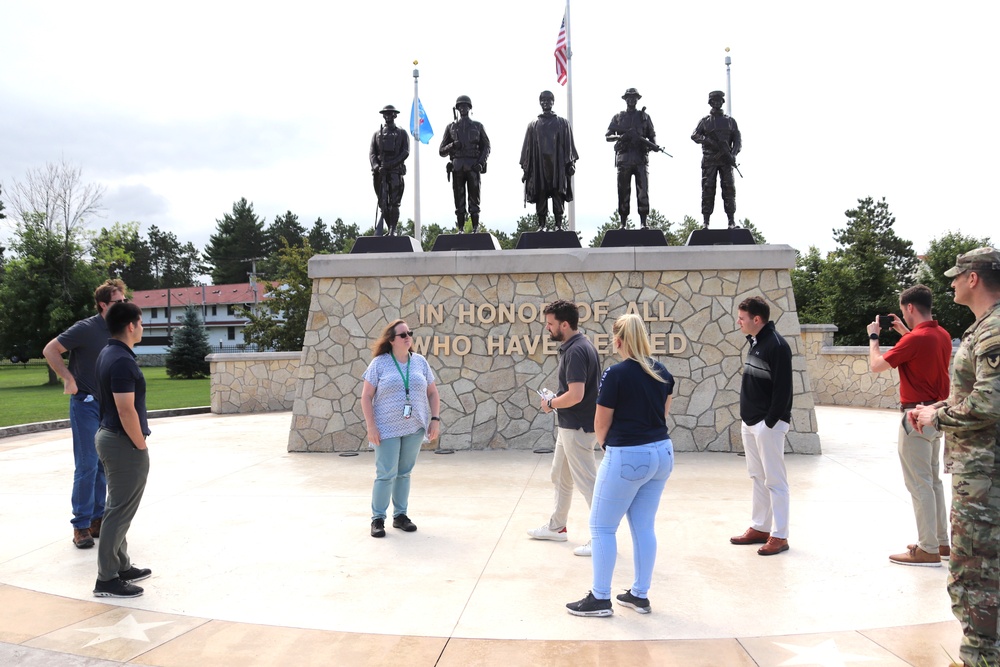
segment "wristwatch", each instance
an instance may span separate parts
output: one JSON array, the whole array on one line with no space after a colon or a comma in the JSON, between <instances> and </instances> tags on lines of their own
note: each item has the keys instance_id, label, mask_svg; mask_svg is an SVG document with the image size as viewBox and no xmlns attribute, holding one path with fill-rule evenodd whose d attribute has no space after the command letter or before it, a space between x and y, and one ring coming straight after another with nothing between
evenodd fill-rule
<instances>
[{"instance_id":1,"label":"wristwatch","mask_svg":"<svg viewBox=\"0 0 1000 667\"><path fill-rule=\"evenodd\" d=\"M870 333L869 337L871 341L872 340L876 340L875 341L879 340L879 334L875 333Z\"/></svg>"},{"instance_id":2,"label":"wristwatch","mask_svg":"<svg viewBox=\"0 0 1000 667\"><path fill-rule=\"evenodd\" d=\"M429 419L432 421L440 421L440 417L434 416L433 416Z\"/></svg>"},{"instance_id":3,"label":"wristwatch","mask_svg":"<svg viewBox=\"0 0 1000 667\"><path fill-rule=\"evenodd\" d=\"M554 409L552 405L552 400L550 397L546 402L548 408L550 409Z\"/></svg>"}]
</instances>

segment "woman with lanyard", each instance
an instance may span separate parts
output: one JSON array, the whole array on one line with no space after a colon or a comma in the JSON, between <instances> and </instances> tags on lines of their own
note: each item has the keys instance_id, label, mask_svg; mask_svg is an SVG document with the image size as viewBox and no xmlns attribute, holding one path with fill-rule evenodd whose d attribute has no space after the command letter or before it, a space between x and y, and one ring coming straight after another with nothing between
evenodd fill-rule
<instances>
[{"instance_id":1,"label":"woman with lanyard","mask_svg":"<svg viewBox=\"0 0 1000 667\"><path fill-rule=\"evenodd\" d=\"M390 499L393 505L393 526L406 532L416 531L417 527L407 516L410 476L426 433L428 442L437 439L440 430L439 397L433 373L424 357L412 352L412 332L404 320L400 319L389 324L372 347L373 359L365 372L361 399L369 444L376 452L376 477L373 489L371 535L378 538L385 537L384 523Z\"/></svg>"},{"instance_id":2,"label":"woman with lanyard","mask_svg":"<svg viewBox=\"0 0 1000 667\"><path fill-rule=\"evenodd\" d=\"M673 469L673 451L666 424L674 385L673 377L662 364L650 358L651 350L645 327L639 315L627 314L616 319L612 330L614 347L623 361L605 370L599 390L595 419L595 436L606 452L597 473L590 517L593 565L593 587L584 599L565 605L571 614L582 616L612 616L611 584L617 553L616 533L622 518L627 515L632 536L634 563L634 580L630 589L616 597L620 604L644 614L651 612L648 595L656 554L655 517L666 481Z\"/></svg>"}]
</instances>

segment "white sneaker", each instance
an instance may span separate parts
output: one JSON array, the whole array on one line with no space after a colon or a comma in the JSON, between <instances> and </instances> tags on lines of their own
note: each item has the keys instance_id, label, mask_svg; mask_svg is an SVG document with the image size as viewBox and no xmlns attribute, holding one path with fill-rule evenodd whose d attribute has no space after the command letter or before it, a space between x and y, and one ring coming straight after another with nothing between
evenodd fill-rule
<instances>
[{"instance_id":1,"label":"white sneaker","mask_svg":"<svg viewBox=\"0 0 1000 667\"><path fill-rule=\"evenodd\" d=\"M573 550L574 555L584 557L592 557L592 550L591 541L589 541L585 544L577 547Z\"/></svg>"},{"instance_id":2,"label":"white sneaker","mask_svg":"<svg viewBox=\"0 0 1000 667\"><path fill-rule=\"evenodd\" d=\"M527 533L532 539L547 540L565 542L567 539L567 531L565 527L558 531L553 531L545 524L536 529L528 530Z\"/></svg>"}]
</instances>

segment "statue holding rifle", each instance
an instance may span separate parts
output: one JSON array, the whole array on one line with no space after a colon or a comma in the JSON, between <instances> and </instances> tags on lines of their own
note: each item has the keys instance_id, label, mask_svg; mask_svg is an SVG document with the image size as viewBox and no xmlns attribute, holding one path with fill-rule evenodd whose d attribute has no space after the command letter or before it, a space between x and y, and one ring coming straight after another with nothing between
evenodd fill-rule
<instances>
[{"instance_id":1,"label":"statue holding rifle","mask_svg":"<svg viewBox=\"0 0 1000 667\"><path fill-rule=\"evenodd\" d=\"M730 229L735 228L735 188L733 170L739 171L735 158L741 150L741 135L735 120L721 112L725 94L721 91L711 91L708 102L712 109L709 115L701 119L691 137L693 141L702 145L703 154L702 165L702 211L705 229L709 228L709 220L714 209L717 177L721 184L723 202Z\"/></svg>"},{"instance_id":2,"label":"statue holding rifle","mask_svg":"<svg viewBox=\"0 0 1000 667\"><path fill-rule=\"evenodd\" d=\"M630 212L631 186L634 177L635 182L637 209L639 215L641 228L647 229L647 217L650 209L648 191L648 153L652 151L667 152L655 144L655 133L651 119L645 112L645 107L640 111L635 108L642 95L634 88L629 88L622 97L626 102L627 108L614 116L606 134L606 141L615 143L615 162L618 173L618 208L621 229L628 228L628 217Z\"/></svg>"},{"instance_id":3,"label":"statue holding rifle","mask_svg":"<svg viewBox=\"0 0 1000 667\"><path fill-rule=\"evenodd\" d=\"M376 226L376 236L383 236L383 220L388 229L388 235L398 235L399 206L402 200L404 185L403 176L406 172L405 161L409 154L409 139L406 131L394 124L398 112L394 106L387 105L380 111L385 122L372 137L369 155L373 178L374 189L378 197L378 204L381 214Z\"/></svg>"}]
</instances>

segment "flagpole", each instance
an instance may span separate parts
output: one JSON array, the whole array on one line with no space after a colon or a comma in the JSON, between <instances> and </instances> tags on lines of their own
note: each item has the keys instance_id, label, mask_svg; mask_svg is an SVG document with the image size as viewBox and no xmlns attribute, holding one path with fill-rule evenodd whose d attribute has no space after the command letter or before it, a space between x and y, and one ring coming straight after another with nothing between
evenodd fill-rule
<instances>
[{"instance_id":1,"label":"flagpole","mask_svg":"<svg viewBox=\"0 0 1000 667\"><path fill-rule=\"evenodd\" d=\"M418 105L418 84L419 70L415 67L413 71L414 85L414 96L412 104L411 121L411 133L414 138L413 144L414 148L414 237L419 243L421 239L420 194L419 150L420 140L420 121ZM417 65L418 61L414 59L413 64Z\"/></svg>"},{"instance_id":2,"label":"flagpole","mask_svg":"<svg viewBox=\"0 0 1000 667\"><path fill-rule=\"evenodd\" d=\"M725 50L727 54L725 57L727 89L726 91L727 111L727 115L732 116L732 105L731 86L730 71L731 59L728 54L730 50L727 46Z\"/></svg>"},{"instance_id":3,"label":"flagpole","mask_svg":"<svg viewBox=\"0 0 1000 667\"><path fill-rule=\"evenodd\" d=\"M566 8L565 12L566 24L567 60L567 119L571 128L573 127L572 80L572 52L571 31L570 8L570 0L566 0ZM568 211L568 228L572 231L576 231L575 218L575 196L573 200L569 202ZM572 187L574 177L570 177Z\"/></svg>"}]
</instances>

